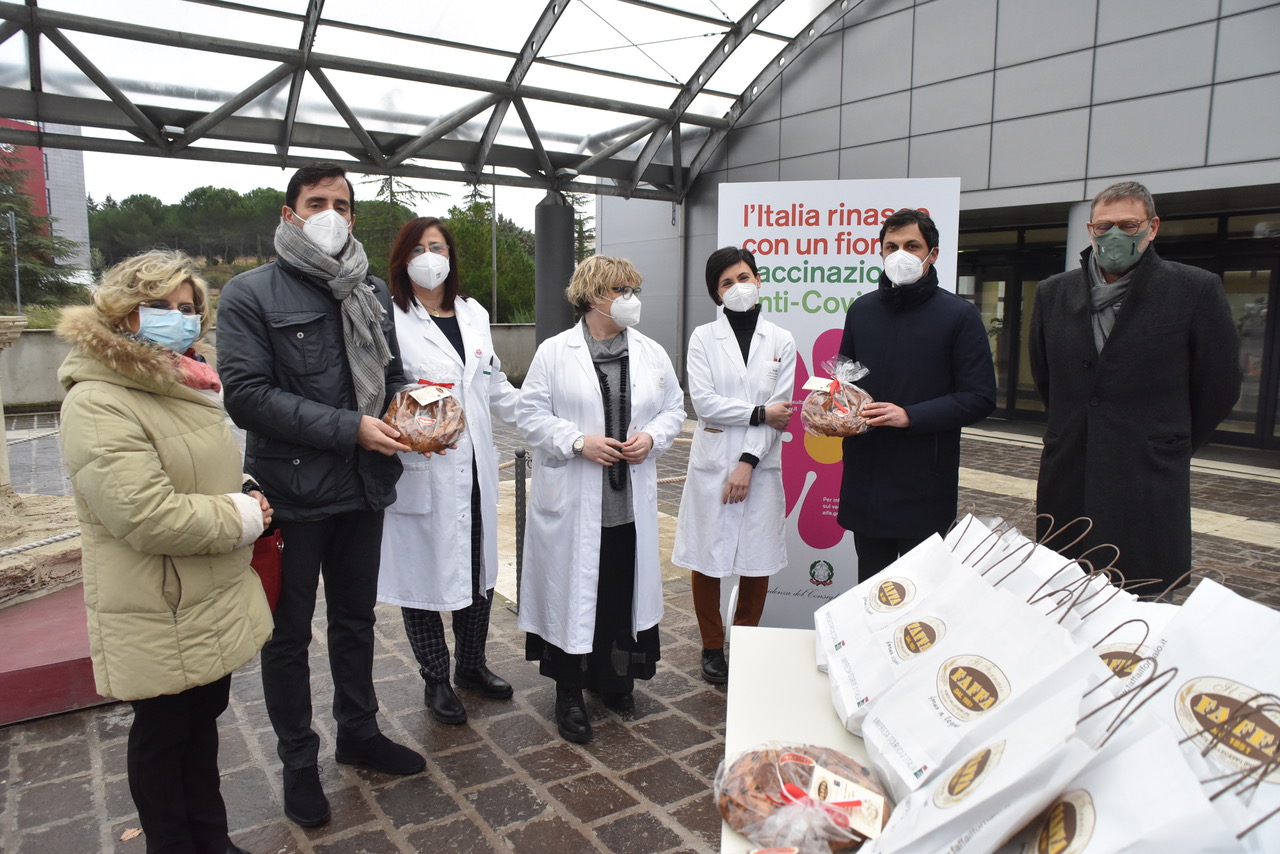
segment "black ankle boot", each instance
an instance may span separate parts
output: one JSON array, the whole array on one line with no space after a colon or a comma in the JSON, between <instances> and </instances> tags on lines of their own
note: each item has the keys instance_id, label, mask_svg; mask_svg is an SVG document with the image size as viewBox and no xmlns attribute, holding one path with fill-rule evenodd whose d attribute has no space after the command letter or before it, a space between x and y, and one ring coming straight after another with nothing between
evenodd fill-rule
<instances>
[{"instance_id":1,"label":"black ankle boot","mask_svg":"<svg viewBox=\"0 0 1280 854\"><path fill-rule=\"evenodd\" d=\"M708 682L714 684L725 684L728 680L728 667L723 648L716 649L702 649L701 668L703 678Z\"/></svg>"},{"instance_id":2,"label":"black ankle boot","mask_svg":"<svg viewBox=\"0 0 1280 854\"><path fill-rule=\"evenodd\" d=\"M592 728L586 710L581 690L557 685L555 713L559 733L565 739L571 742L582 744L589 742L593 735Z\"/></svg>"}]
</instances>

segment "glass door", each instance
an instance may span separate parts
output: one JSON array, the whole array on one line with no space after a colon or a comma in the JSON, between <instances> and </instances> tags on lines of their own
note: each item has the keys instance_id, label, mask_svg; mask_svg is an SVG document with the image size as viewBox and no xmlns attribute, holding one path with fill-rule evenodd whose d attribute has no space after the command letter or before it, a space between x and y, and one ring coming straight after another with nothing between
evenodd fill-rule
<instances>
[{"instance_id":1,"label":"glass door","mask_svg":"<svg viewBox=\"0 0 1280 854\"><path fill-rule=\"evenodd\" d=\"M1277 264L1274 258L1230 259L1224 265L1222 276L1228 300L1240 339L1240 366L1243 378L1240 396L1230 415L1219 425L1220 437L1229 442L1231 438L1258 437L1263 447L1280 447L1280 427L1277 423L1277 394L1280 381L1280 349L1277 345L1277 321L1268 308L1274 304L1277 288Z\"/></svg>"}]
</instances>

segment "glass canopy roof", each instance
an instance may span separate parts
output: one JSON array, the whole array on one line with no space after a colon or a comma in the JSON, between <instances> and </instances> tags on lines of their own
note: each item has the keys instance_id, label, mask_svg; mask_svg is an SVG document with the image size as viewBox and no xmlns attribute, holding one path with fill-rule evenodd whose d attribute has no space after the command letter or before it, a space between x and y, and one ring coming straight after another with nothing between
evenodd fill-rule
<instances>
[{"instance_id":1,"label":"glass canopy roof","mask_svg":"<svg viewBox=\"0 0 1280 854\"><path fill-rule=\"evenodd\" d=\"M862 0L786 0L443 0L257 0L28 0L0 3L0 116L37 123L30 131L0 127L0 142L188 159L293 167L322 156L357 172L576 191L679 201L743 111L797 55ZM44 123L80 126L81 135L40 131Z\"/></svg>"}]
</instances>

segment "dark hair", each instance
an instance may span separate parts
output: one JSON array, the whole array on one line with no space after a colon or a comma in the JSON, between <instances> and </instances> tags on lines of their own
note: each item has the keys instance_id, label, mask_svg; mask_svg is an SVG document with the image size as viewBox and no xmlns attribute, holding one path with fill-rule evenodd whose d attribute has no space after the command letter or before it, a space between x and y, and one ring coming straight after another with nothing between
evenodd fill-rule
<instances>
[{"instance_id":1,"label":"dark hair","mask_svg":"<svg viewBox=\"0 0 1280 854\"><path fill-rule=\"evenodd\" d=\"M419 217L407 223L401 228L394 241L390 252L388 285L393 301L400 310L407 312L414 296L412 283L407 274L407 267L426 230L434 226L440 231L449 249L449 272L443 284L444 294L440 307L447 311L453 309L455 300L460 294L457 247L454 236L444 222L435 217Z\"/></svg>"},{"instance_id":2,"label":"dark hair","mask_svg":"<svg viewBox=\"0 0 1280 854\"><path fill-rule=\"evenodd\" d=\"M885 220L879 234L880 243L883 247L884 237L888 231L895 231L913 224L918 226L928 248L932 250L938 246L939 232L934 222L928 214L920 210L903 208L895 212Z\"/></svg>"},{"instance_id":3,"label":"dark hair","mask_svg":"<svg viewBox=\"0 0 1280 854\"><path fill-rule=\"evenodd\" d=\"M1157 217L1154 200L1148 189L1140 183L1131 181L1126 181L1110 185L1098 193L1092 201L1090 211L1091 221L1097 206L1104 204L1112 204L1119 201L1132 200L1139 201L1144 207L1148 219Z\"/></svg>"},{"instance_id":4,"label":"dark hair","mask_svg":"<svg viewBox=\"0 0 1280 854\"><path fill-rule=\"evenodd\" d=\"M333 162L315 162L302 167L296 171L290 179L286 189L286 205L296 212L296 202L303 188L316 185L327 179L340 177L344 179L348 188L350 203L350 212L353 217L356 212L356 204L353 186L343 167Z\"/></svg>"},{"instance_id":5,"label":"dark hair","mask_svg":"<svg viewBox=\"0 0 1280 854\"><path fill-rule=\"evenodd\" d=\"M726 246L715 251L707 258L705 275L708 292L715 305L720 305L722 301L719 294L719 279L724 270L739 263L744 262L748 265L755 276L759 279L759 273L753 253L747 250L734 246Z\"/></svg>"}]
</instances>

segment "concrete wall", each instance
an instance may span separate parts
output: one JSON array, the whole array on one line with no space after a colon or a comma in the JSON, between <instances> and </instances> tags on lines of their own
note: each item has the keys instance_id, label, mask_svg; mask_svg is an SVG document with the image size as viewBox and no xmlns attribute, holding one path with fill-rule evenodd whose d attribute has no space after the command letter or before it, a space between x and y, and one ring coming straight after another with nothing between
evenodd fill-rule
<instances>
[{"instance_id":1,"label":"concrete wall","mask_svg":"<svg viewBox=\"0 0 1280 854\"><path fill-rule=\"evenodd\" d=\"M42 408L57 410L63 397L63 391L57 380L57 371L71 347L54 336L53 330L25 330L11 347L0 353L0 395L6 408L25 407L29 409ZM509 379L518 385L522 382L535 351L534 324L496 324L491 327L495 350ZM216 345L216 332L210 334L210 341Z\"/></svg>"},{"instance_id":2,"label":"concrete wall","mask_svg":"<svg viewBox=\"0 0 1280 854\"><path fill-rule=\"evenodd\" d=\"M1280 78L1280 3L1263 0L1102 0L1074 3L1044 0L866 0L844 19L843 26L821 37L756 98L700 175L685 203L679 233L671 233L670 205L602 197L597 225L601 253L626 255L639 265L661 265L664 276L682 257L684 316L679 330L643 320L640 329L663 340L675 357L690 331L714 315L702 283L705 258L715 247L718 185L725 182L958 176L962 179L961 227L1068 222L1070 209L1115 180L1136 179L1150 187L1162 212L1270 207L1280 195Z\"/></svg>"}]
</instances>

